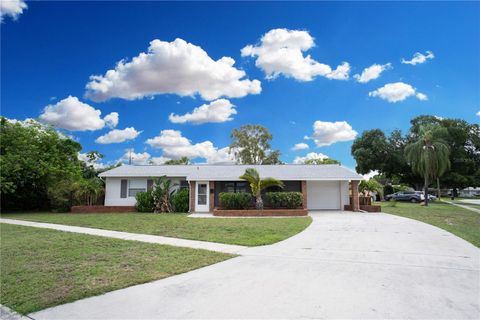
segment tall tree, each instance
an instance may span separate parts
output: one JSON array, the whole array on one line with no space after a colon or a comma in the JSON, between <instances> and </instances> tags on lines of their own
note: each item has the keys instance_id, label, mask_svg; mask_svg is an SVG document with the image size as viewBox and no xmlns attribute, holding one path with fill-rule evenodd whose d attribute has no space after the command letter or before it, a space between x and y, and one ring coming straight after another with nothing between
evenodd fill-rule
<instances>
[{"instance_id":1,"label":"tall tree","mask_svg":"<svg viewBox=\"0 0 480 320\"><path fill-rule=\"evenodd\" d=\"M266 178L262 179L259 174L258 171L252 168L248 168L243 175L238 178L245 180L249 183L252 193L256 200L256 209L261 210L263 209L263 200L261 194L263 190L269 187L275 186L283 188L283 182L273 178Z\"/></svg>"},{"instance_id":2,"label":"tall tree","mask_svg":"<svg viewBox=\"0 0 480 320\"><path fill-rule=\"evenodd\" d=\"M163 164L168 165L188 165L190 162L188 158L186 157L182 157L179 159L174 159L168 160Z\"/></svg>"},{"instance_id":3,"label":"tall tree","mask_svg":"<svg viewBox=\"0 0 480 320\"><path fill-rule=\"evenodd\" d=\"M2 209L10 210L41 209L68 206L69 197L75 184L81 177L81 164L78 158L78 153L81 149L81 145L77 142L62 135L50 128L33 121L25 122L14 122L2 117L0 121L0 173L2 186L1 193L2 199L1 203Z\"/></svg>"},{"instance_id":4,"label":"tall tree","mask_svg":"<svg viewBox=\"0 0 480 320\"><path fill-rule=\"evenodd\" d=\"M446 135L446 130L438 126L421 126L418 131L418 140L407 145L405 149L406 159L410 164L414 172L420 175L424 178L424 183L425 205L428 206L428 187L430 182L439 177L448 170L450 166L450 162L449 158L450 152L447 144L441 137Z\"/></svg>"},{"instance_id":5,"label":"tall tree","mask_svg":"<svg viewBox=\"0 0 480 320\"><path fill-rule=\"evenodd\" d=\"M250 124L241 126L239 129L232 129L231 136L232 141L229 147L230 152L233 153L239 164L279 164L283 163L279 160L280 152L277 150L271 150L270 142L272 139L272 135L267 128L260 125L253 125Z\"/></svg>"}]
</instances>

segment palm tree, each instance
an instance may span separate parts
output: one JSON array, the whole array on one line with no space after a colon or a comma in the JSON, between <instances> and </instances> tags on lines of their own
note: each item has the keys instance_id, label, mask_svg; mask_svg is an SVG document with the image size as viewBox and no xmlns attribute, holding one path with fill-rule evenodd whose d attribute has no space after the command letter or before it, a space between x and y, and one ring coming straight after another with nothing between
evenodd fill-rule
<instances>
[{"instance_id":1,"label":"palm tree","mask_svg":"<svg viewBox=\"0 0 480 320\"><path fill-rule=\"evenodd\" d=\"M365 198L372 198L374 192L381 193L382 193L383 189L381 184L376 180L372 178L368 180L362 180L359 185L358 190L363 194Z\"/></svg>"},{"instance_id":2,"label":"palm tree","mask_svg":"<svg viewBox=\"0 0 480 320\"><path fill-rule=\"evenodd\" d=\"M261 195L261 191L269 187L275 186L283 188L283 182L273 178L267 178L261 179L259 174L257 170L253 168L248 168L243 175L238 178L245 180L249 182L252 193L256 200L256 209L261 210L263 209L263 201Z\"/></svg>"},{"instance_id":3,"label":"palm tree","mask_svg":"<svg viewBox=\"0 0 480 320\"><path fill-rule=\"evenodd\" d=\"M441 135L446 133L446 131L442 129L433 127L421 127L419 131L419 137L417 141L406 146L405 151L407 160L411 166L414 173L418 174L424 178L424 183L425 205L428 206L428 185L434 179L441 176L446 171L450 168L450 161L449 159L450 151L448 146L444 140L440 138Z\"/></svg>"}]
</instances>

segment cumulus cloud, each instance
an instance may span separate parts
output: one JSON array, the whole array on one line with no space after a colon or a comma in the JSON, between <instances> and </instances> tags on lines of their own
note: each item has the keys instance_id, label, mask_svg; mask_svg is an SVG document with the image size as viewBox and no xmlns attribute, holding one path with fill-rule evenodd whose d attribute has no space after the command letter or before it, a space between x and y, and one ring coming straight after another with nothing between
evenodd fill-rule
<instances>
[{"instance_id":1,"label":"cumulus cloud","mask_svg":"<svg viewBox=\"0 0 480 320\"><path fill-rule=\"evenodd\" d=\"M380 76L382 72L391 68L391 63L388 63L383 65L377 64L373 64L373 65L369 67L364 69L361 74L355 74L354 77L359 83L366 83L372 80L376 79Z\"/></svg>"},{"instance_id":2,"label":"cumulus cloud","mask_svg":"<svg viewBox=\"0 0 480 320\"><path fill-rule=\"evenodd\" d=\"M410 60L405 60L403 57L401 61L404 64L408 64L412 65L421 64L425 63L427 60L432 59L435 57L432 51L426 51L425 54L419 53L421 52L416 52Z\"/></svg>"},{"instance_id":3,"label":"cumulus cloud","mask_svg":"<svg viewBox=\"0 0 480 320\"><path fill-rule=\"evenodd\" d=\"M92 131L101 129L105 126L106 122L111 123L113 118L118 120L118 113L109 113L103 120L101 117L101 111L96 109L89 105L80 101L77 97L70 96L54 104L48 105L44 108L43 112L39 117L40 121L56 127L74 131Z\"/></svg>"},{"instance_id":4,"label":"cumulus cloud","mask_svg":"<svg viewBox=\"0 0 480 320\"><path fill-rule=\"evenodd\" d=\"M264 71L267 79L273 79L282 74L286 77L291 77L300 81L311 81L317 76L324 76L331 79L343 80L348 79L350 68L349 64L345 62L340 65L334 70L328 65L315 61L310 55L304 56L304 52L314 47L314 39L307 31L283 29L272 29L263 35L258 45L247 45L241 51L242 57L256 57L255 63L257 67Z\"/></svg>"},{"instance_id":5,"label":"cumulus cloud","mask_svg":"<svg viewBox=\"0 0 480 320\"><path fill-rule=\"evenodd\" d=\"M107 166L103 163L99 162L100 158L96 157L95 159L90 159L87 155L87 153L78 153L78 158L79 160L84 162L88 165L93 167L95 169L102 169L106 167Z\"/></svg>"},{"instance_id":6,"label":"cumulus cloud","mask_svg":"<svg viewBox=\"0 0 480 320\"><path fill-rule=\"evenodd\" d=\"M208 104L204 104L201 106L194 109L191 113L187 113L183 115L178 115L171 113L169 116L169 120L173 123L185 123L190 122L195 124L210 123L218 123L225 122L233 120L232 115L238 114L235 107L229 100L224 99L220 99L212 102Z\"/></svg>"},{"instance_id":7,"label":"cumulus cloud","mask_svg":"<svg viewBox=\"0 0 480 320\"><path fill-rule=\"evenodd\" d=\"M117 126L119 121L119 115L117 112L113 112L104 117L105 124L110 128L113 128Z\"/></svg>"},{"instance_id":8,"label":"cumulus cloud","mask_svg":"<svg viewBox=\"0 0 480 320\"><path fill-rule=\"evenodd\" d=\"M115 129L110 131L104 135L101 136L96 139L95 142L100 144L104 144L121 143L126 141L135 139L141 132L142 131L138 131L133 127L129 127L121 130L119 129Z\"/></svg>"},{"instance_id":9,"label":"cumulus cloud","mask_svg":"<svg viewBox=\"0 0 480 320\"><path fill-rule=\"evenodd\" d=\"M183 136L181 132L177 130L162 130L159 135L146 141L146 143L155 148L161 149L163 152L163 156L175 159L183 157L188 157L189 159L200 158L205 158L207 163L234 162L234 156L228 153L228 147L222 148L220 149L214 146L211 141L204 141L199 143L193 144L190 140Z\"/></svg>"},{"instance_id":10,"label":"cumulus cloud","mask_svg":"<svg viewBox=\"0 0 480 320\"><path fill-rule=\"evenodd\" d=\"M380 173L379 172L378 170L373 170L372 172L372 170L367 173L368 174L363 174L362 176L365 180L369 180ZM355 171L354 169L353 171Z\"/></svg>"},{"instance_id":11,"label":"cumulus cloud","mask_svg":"<svg viewBox=\"0 0 480 320\"><path fill-rule=\"evenodd\" d=\"M357 133L346 121L329 122L319 121L315 121L313 125L313 129L314 131L311 137L304 137L307 139L312 139L318 147L331 145L337 142L348 141L352 140L356 137Z\"/></svg>"},{"instance_id":12,"label":"cumulus cloud","mask_svg":"<svg viewBox=\"0 0 480 320\"><path fill-rule=\"evenodd\" d=\"M476 114L476 115L480 117L480 112L479 110Z\"/></svg>"},{"instance_id":13,"label":"cumulus cloud","mask_svg":"<svg viewBox=\"0 0 480 320\"><path fill-rule=\"evenodd\" d=\"M200 47L178 38L171 42L162 41L157 39L151 41L147 53L143 52L128 62L122 60L117 63L115 69L109 70L103 75L94 75L90 77L90 81L86 86L86 97L96 101L103 101L116 97L128 100L140 99L147 96L172 93L182 96L193 96L197 93L206 100L214 100L220 97L241 97L251 94L258 94L262 91L260 81L244 79L246 73L234 67L235 60L230 57L223 57L215 61Z\"/></svg>"},{"instance_id":14,"label":"cumulus cloud","mask_svg":"<svg viewBox=\"0 0 480 320\"><path fill-rule=\"evenodd\" d=\"M1 0L0 3L0 23L3 22L4 16L9 16L13 19L16 20L20 14L22 14L25 9L27 9L27 6L24 0Z\"/></svg>"},{"instance_id":15,"label":"cumulus cloud","mask_svg":"<svg viewBox=\"0 0 480 320\"><path fill-rule=\"evenodd\" d=\"M323 160L329 158L329 157L321 153L318 153L312 152L303 157L297 156L293 161L294 164L303 164L308 160L316 159Z\"/></svg>"},{"instance_id":16,"label":"cumulus cloud","mask_svg":"<svg viewBox=\"0 0 480 320\"><path fill-rule=\"evenodd\" d=\"M376 97L386 100L391 103L399 102L404 100L411 96L416 96L418 99L423 101L428 99L427 95L419 92L415 88L408 84L401 82L394 83L390 83L386 84L382 87L370 92L369 91L369 96Z\"/></svg>"},{"instance_id":17,"label":"cumulus cloud","mask_svg":"<svg viewBox=\"0 0 480 320\"><path fill-rule=\"evenodd\" d=\"M298 143L296 144L292 147L292 149L293 151L309 149L309 145L305 143Z\"/></svg>"}]
</instances>

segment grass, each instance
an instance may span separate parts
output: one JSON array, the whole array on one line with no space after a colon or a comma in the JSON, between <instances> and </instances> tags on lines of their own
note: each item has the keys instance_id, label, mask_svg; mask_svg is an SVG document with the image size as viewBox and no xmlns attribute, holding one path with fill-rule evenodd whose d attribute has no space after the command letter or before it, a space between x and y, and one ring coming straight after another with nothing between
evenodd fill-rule
<instances>
[{"instance_id":1,"label":"grass","mask_svg":"<svg viewBox=\"0 0 480 320\"><path fill-rule=\"evenodd\" d=\"M394 205L390 203L382 204L382 212L405 217L421 221L438 227L448 231L468 241L474 245L480 248L480 214L446 203L437 201L433 203L429 203L428 207L410 203L398 202Z\"/></svg>"},{"instance_id":2,"label":"grass","mask_svg":"<svg viewBox=\"0 0 480 320\"><path fill-rule=\"evenodd\" d=\"M268 245L286 239L305 229L311 222L311 217L279 218L190 218L185 214L159 214L139 213L105 214L86 214L28 213L18 213L16 214L2 214L1 218L9 218L51 223L88 227L137 233L157 235L188 239L249 246Z\"/></svg>"},{"instance_id":3,"label":"grass","mask_svg":"<svg viewBox=\"0 0 480 320\"><path fill-rule=\"evenodd\" d=\"M114 290L163 278L222 261L232 257L232 255L208 251L105 238L23 226L0 224L1 240L1 258L0 262L1 288L0 302L23 315L46 308Z\"/></svg>"}]
</instances>

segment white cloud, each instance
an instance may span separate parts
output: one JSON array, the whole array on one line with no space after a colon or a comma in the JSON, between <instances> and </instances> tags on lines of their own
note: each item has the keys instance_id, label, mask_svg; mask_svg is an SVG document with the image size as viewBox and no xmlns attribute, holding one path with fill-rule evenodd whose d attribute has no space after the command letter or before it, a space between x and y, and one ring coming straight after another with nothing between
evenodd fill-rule
<instances>
[{"instance_id":1,"label":"white cloud","mask_svg":"<svg viewBox=\"0 0 480 320\"><path fill-rule=\"evenodd\" d=\"M103 101L116 97L128 100L140 99L146 96L171 93L183 96L193 96L197 93L206 100L215 100L222 96L231 97L241 97L251 94L259 94L261 90L261 82L256 80L243 79L247 73L234 67L235 60L229 57L223 57L215 61L200 47L177 38L174 42L167 42L156 39L151 41L147 53L143 52L128 62L122 60L117 63L115 69L107 71L103 76L99 75L91 76L90 81L86 86L86 96L95 101Z\"/></svg>"},{"instance_id":2,"label":"white cloud","mask_svg":"<svg viewBox=\"0 0 480 320\"><path fill-rule=\"evenodd\" d=\"M366 83L372 80L376 79L380 76L382 72L391 68L391 63L388 63L383 65L377 64L373 64L373 65L369 67L364 69L361 74L355 74L354 77L357 81L358 82L362 83Z\"/></svg>"},{"instance_id":3,"label":"white cloud","mask_svg":"<svg viewBox=\"0 0 480 320\"><path fill-rule=\"evenodd\" d=\"M175 159L183 157L188 157L189 159L198 158L204 158L209 163L230 162L234 162L234 157L228 153L228 147L219 149L215 147L211 141L206 141L194 144L188 139L182 136L181 132L177 130L162 130L159 135L146 141L146 143L155 148L161 149L163 152L163 156Z\"/></svg>"},{"instance_id":4,"label":"white cloud","mask_svg":"<svg viewBox=\"0 0 480 320\"><path fill-rule=\"evenodd\" d=\"M135 139L141 132L142 131L138 131L133 127L129 127L122 130L116 129L110 131L104 135L101 136L96 139L95 142L100 144L104 144L121 143L126 141Z\"/></svg>"},{"instance_id":5,"label":"white cloud","mask_svg":"<svg viewBox=\"0 0 480 320\"><path fill-rule=\"evenodd\" d=\"M187 113L183 115L178 115L171 113L169 116L169 120L173 123L183 123L190 122L196 124L209 123L217 123L229 121L233 120L232 115L237 114L235 107L229 100L224 99L220 99L212 102L208 104L204 104L201 106L194 109L191 113Z\"/></svg>"},{"instance_id":6,"label":"white cloud","mask_svg":"<svg viewBox=\"0 0 480 320\"><path fill-rule=\"evenodd\" d=\"M89 130L92 131L101 129L106 125L106 120L101 118L101 111L96 109L89 105L80 101L77 97L70 96L54 104L48 105L44 108L43 112L39 117L40 121L56 127L74 131L85 131ZM114 119L114 113L111 113L104 118L108 118L110 123L113 116Z\"/></svg>"},{"instance_id":7,"label":"white cloud","mask_svg":"<svg viewBox=\"0 0 480 320\"><path fill-rule=\"evenodd\" d=\"M110 128L113 128L117 126L119 121L119 114L116 112L112 112L104 117L105 124Z\"/></svg>"},{"instance_id":8,"label":"white cloud","mask_svg":"<svg viewBox=\"0 0 480 320\"><path fill-rule=\"evenodd\" d=\"M370 92L369 91L369 96L378 97L392 103L396 103L397 102L402 101L411 96L416 96L420 100L426 100L429 98L425 94L418 92L415 88L408 84L401 82L394 83L390 83L386 84L382 87Z\"/></svg>"},{"instance_id":9,"label":"white cloud","mask_svg":"<svg viewBox=\"0 0 480 320\"><path fill-rule=\"evenodd\" d=\"M78 158L79 160L84 162L88 165L93 166L94 169L102 169L106 167L105 163L97 162L101 159L97 157L96 158L92 160L87 157L87 153L78 153Z\"/></svg>"},{"instance_id":10,"label":"white cloud","mask_svg":"<svg viewBox=\"0 0 480 320\"><path fill-rule=\"evenodd\" d=\"M256 57L256 66L264 71L267 79L273 79L282 74L287 77L291 77L300 81L311 81L317 76L324 76L331 79L343 80L348 79L348 75L350 68L349 64L345 62L338 66L336 70L332 71L332 68L328 65L315 61L310 55L304 56L304 52L314 47L314 38L306 31L282 29L272 29L263 35L258 45L247 45L241 51L241 55L245 57Z\"/></svg>"},{"instance_id":11,"label":"white cloud","mask_svg":"<svg viewBox=\"0 0 480 320\"><path fill-rule=\"evenodd\" d=\"M363 174L362 176L365 180L369 180L380 173L379 172L378 170L373 170L375 171L370 171L366 174ZM353 171L355 171L354 169Z\"/></svg>"},{"instance_id":12,"label":"white cloud","mask_svg":"<svg viewBox=\"0 0 480 320\"><path fill-rule=\"evenodd\" d=\"M480 112L479 110L476 114L476 115L480 117Z\"/></svg>"},{"instance_id":13,"label":"white cloud","mask_svg":"<svg viewBox=\"0 0 480 320\"><path fill-rule=\"evenodd\" d=\"M294 164L303 164L308 160L317 159L321 160L329 158L329 157L321 153L310 152L312 153L308 153L307 155L303 157L297 156L293 161Z\"/></svg>"},{"instance_id":14,"label":"white cloud","mask_svg":"<svg viewBox=\"0 0 480 320\"><path fill-rule=\"evenodd\" d=\"M337 142L348 141L352 140L356 137L357 133L346 121L329 122L319 121L318 120L314 122L313 127L314 132L311 137L304 137L307 139L313 139L317 147L327 146L333 144Z\"/></svg>"},{"instance_id":15,"label":"white cloud","mask_svg":"<svg viewBox=\"0 0 480 320\"><path fill-rule=\"evenodd\" d=\"M425 54L419 53L421 52L416 52L413 56L411 60L405 60L403 57L401 61L404 64L408 64L412 65L421 64L425 63L428 59L432 59L435 57L432 51L426 51Z\"/></svg>"},{"instance_id":16,"label":"white cloud","mask_svg":"<svg viewBox=\"0 0 480 320\"><path fill-rule=\"evenodd\" d=\"M13 19L15 20L17 19L19 15L23 13L23 10L27 9L27 6L24 0L1 0L0 3L0 23L4 21L3 20L4 16L9 16Z\"/></svg>"},{"instance_id":17,"label":"white cloud","mask_svg":"<svg viewBox=\"0 0 480 320\"><path fill-rule=\"evenodd\" d=\"M292 149L293 151L309 149L309 145L305 143L298 143L296 144L292 147Z\"/></svg>"}]
</instances>

